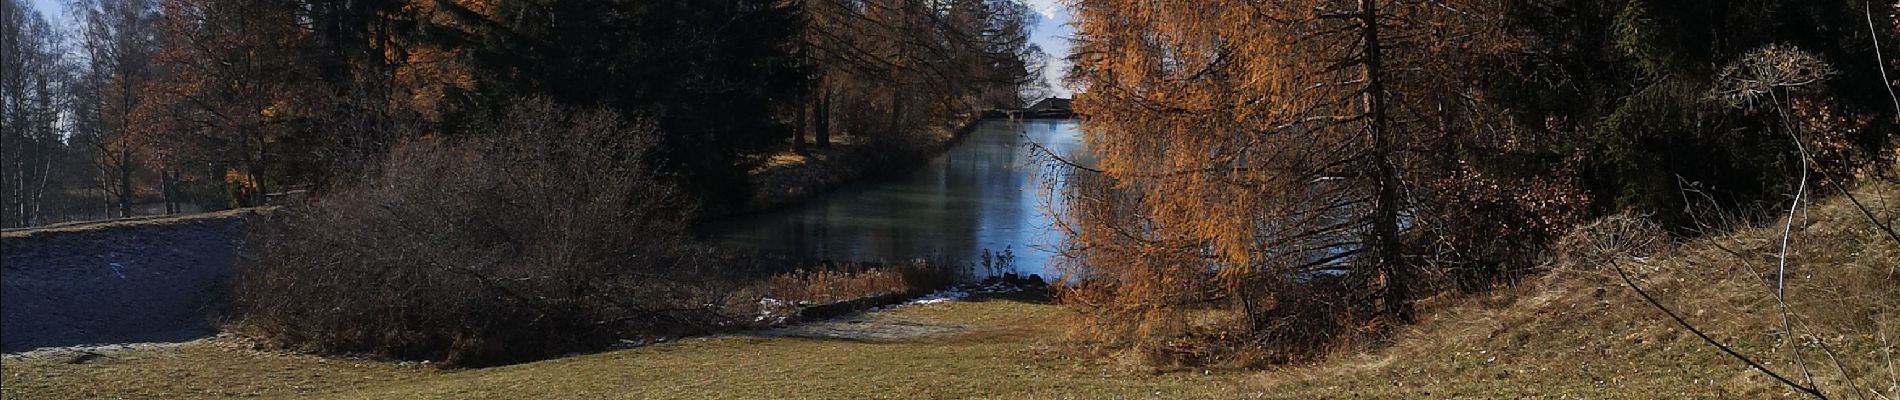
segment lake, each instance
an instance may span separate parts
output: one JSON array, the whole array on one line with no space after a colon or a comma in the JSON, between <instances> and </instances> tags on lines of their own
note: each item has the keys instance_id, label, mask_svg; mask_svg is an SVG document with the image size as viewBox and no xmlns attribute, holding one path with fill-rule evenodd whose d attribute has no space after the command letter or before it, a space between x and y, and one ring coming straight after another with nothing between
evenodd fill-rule
<instances>
[{"instance_id":1,"label":"lake","mask_svg":"<svg viewBox=\"0 0 1900 400\"><path fill-rule=\"evenodd\" d=\"M913 171L889 178L860 181L785 208L718 221L707 228L714 241L725 248L753 250L767 256L816 261L978 260L985 251L1013 253L1015 272L1058 276L1049 270L1054 248L1065 236L1054 228L1050 210L1061 210L1060 198L1052 199L1042 176L1052 161L1036 156L1034 143L1071 161L1086 158L1076 121L1059 119L1004 120L994 119L983 121L948 150Z\"/></svg>"}]
</instances>

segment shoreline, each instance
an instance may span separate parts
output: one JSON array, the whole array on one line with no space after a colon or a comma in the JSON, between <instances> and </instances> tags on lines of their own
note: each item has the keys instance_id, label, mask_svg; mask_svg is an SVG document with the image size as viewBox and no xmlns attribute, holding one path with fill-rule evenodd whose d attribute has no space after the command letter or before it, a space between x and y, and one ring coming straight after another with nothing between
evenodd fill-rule
<instances>
[{"instance_id":1,"label":"shoreline","mask_svg":"<svg viewBox=\"0 0 1900 400\"><path fill-rule=\"evenodd\" d=\"M927 142L888 154L885 149L868 148L864 145L835 145L822 150L830 154L821 154L816 149L799 164L779 167L765 167L753 173L749 180L756 190L743 207L735 211L707 216L703 222L763 213L798 204L837 189L857 182L910 172L926 164L917 160L926 161L942 154L952 148L983 122L994 117L990 111L957 118L963 122L927 128L933 131L947 131L947 134L932 134Z\"/></svg>"},{"instance_id":2,"label":"shoreline","mask_svg":"<svg viewBox=\"0 0 1900 400\"><path fill-rule=\"evenodd\" d=\"M948 130L947 135L933 135L937 139L894 155L879 155L879 149L867 149L859 145L849 148L831 147L833 154L804 156L811 159L795 165L775 168L767 167L752 174L751 181L756 190L743 208L735 211L706 216L702 223L767 212L799 204L832 191L858 182L903 174L919 169L930 160L947 152L984 122L991 120L1012 120L1075 119L1072 114L1050 115L1013 115L1003 111L992 110L962 117L959 124L931 128Z\"/></svg>"}]
</instances>

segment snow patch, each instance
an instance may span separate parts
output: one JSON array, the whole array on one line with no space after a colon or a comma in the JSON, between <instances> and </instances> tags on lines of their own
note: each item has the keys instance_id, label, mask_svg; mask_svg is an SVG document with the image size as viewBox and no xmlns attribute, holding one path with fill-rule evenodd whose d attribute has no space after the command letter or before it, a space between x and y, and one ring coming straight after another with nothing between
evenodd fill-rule
<instances>
[{"instance_id":1,"label":"snow patch","mask_svg":"<svg viewBox=\"0 0 1900 400\"><path fill-rule=\"evenodd\" d=\"M975 294L991 294L1014 293L1025 291L1023 287L1013 284L999 282L981 286L973 285L961 286L932 293L905 303L904 305L920 305L935 304L965 300Z\"/></svg>"},{"instance_id":2,"label":"snow patch","mask_svg":"<svg viewBox=\"0 0 1900 400\"><path fill-rule=\"evenodd\" d=\"M962 290L953 288L932 293L905 303L911 305L919 305L936 304L962 300L969 297L970 293Z\"/></svg>"},{"instance_id":3,"label":"snow patch","mask_svg":"<svg viewBox=\"0 0 1900 400\"><path fill-rule=\"evenodd\" d=\"M200 339L184 342L123 343L36 348L32 350L1 355L0 357L8 360L51 359L63 358L70 359L69 363L78 363L96 357L110 357L118 353L147 350L174 348L193 344L206 343L206 339Z\"/></svg>"},{"instance_id":4,"label":"snow patch","mask_svg":"<svg viewBox=\"0 0 1900 400\"><path fill-rule=\"evenodd\" d=\"M764 323L770 325L782 325L788 323L797 313L798 309L798 305L793 303L772 298L767 297L759 299L759 308L758 313L753 322Z\"/></svg>"}]
</instances>

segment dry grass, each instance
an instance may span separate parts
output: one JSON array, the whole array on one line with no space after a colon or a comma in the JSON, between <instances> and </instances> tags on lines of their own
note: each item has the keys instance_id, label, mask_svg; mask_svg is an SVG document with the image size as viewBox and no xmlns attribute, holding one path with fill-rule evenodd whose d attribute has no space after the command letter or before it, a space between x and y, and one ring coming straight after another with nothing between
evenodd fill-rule
<instances>
[{"instance_id":1,"label":"dry grass","mask_svg":"<svg viewBox=\"0 0 1900 400\"><path fill-rule=\"evenodd\" d=\"M1318 366L1292 367L1260 375L1250 386L1272 394L1337 396L1344 392L1373 397L1726 398L1802 397L1705 344L1640 299L1604 264L1561 265L1541 278L1520 287L1438 305L1426 321L1397 334L1389 348L1341 357ZM1798 339L1790 341L1783 332L1770 288L1781 231L1779 225L1737 229L1734 233L1684 243L1623 263L1659 300L1710 334L1785 375L1802 376L1789 349L1798 347L1820 386L1836 397L1857 398L1842 377L1851 375L1861 394L1871 398L1870 388L1894 396L1880 333L1899 337L1900 282L1893 271L1900 262L1900 247L1875 229L1846 200L1836 198L1813 208L1797 229L1788 277L1788 300L1806 324L1796 323ZM1900 186L1870 185L1857 192L1890 225L1900 211ZM1843 376L1819 345L1824 342L1847 369Z\"/></svg>"},{"instance_id":2,"label":"dry grass","mask_svg":"<svg viewBox=\"0 0 1900 400\"><path fill-rule=\"evenodd\" d=\"M775 169L786 168L794 168L814 160L818 156L809 154L801 154L793 152L782 152L768 155L758 168L753 169L752 173L758 173Z\"/></svg>"},{"instance_id":3,"label":"dry grass","mask_svg":"<svg viewBox=\"0 0 1900 400\"><path fill-rule=\"evenodd\" d=\"M343 392L374 386L441 375L436 369L413 364L401 364L245 350L232 346L201 342L177 347L107 353L84 363L73 363L71 358L18 359L9 357L0 362L0 397L11 399L51 399L301 397Z\"/></svg>"},{"instance_id":4,"label":"dry grass","mask_svg":"<svg viewBox=\"0 0 1900 400\"><path fill-rule=\"evenodd\" d=\"M786 301L822 304L901 293L912 290L899 272L880 268L873 268L854 272L829 270L811 271L801 271L774 276L766 284L768 297Z\"/></svg>"},{"instance_id":5,"label":"dry grass","mask_svg":"<svg viewBox=\"0 0 1900 400\"><path fill-rule=\"evenodd\" d=\"M869 323L931 324L957 327L957 334L878 342L741 335L723 335L633 349L488 369L442 371L388 363L338 360L220 348L210 343L116 355L79 365L50 360L0 362L7 399L294 397L345 399L424 398L487 399L551 398L598 399L816 398L821 399L896 398L1220 398L1242 374L1153 374L1129 373L1111 365L1068 358L1044 344L1060 330L1044 322L1058 307L1022 299L987 298L976 301L910 307L871 316Z\"/></svg>"},{"instance_id":6,"label":"dry grass","mask_svg":"<svg viewBox=\"0 0 1900 400\"><path fill-rule=\"evenodd\" d=\"M822 163L863 144L864 139L856 135L840 134L834 134L831 138L831 144L826 147L821 147L808 143L805 154L800 154L789 149L773 153L760 154L752 156L762 159L758 166L748 172L754 176L774 173L781 170L801 167L808 163Z\"/></svg>"},{"instance_id":7,"label":"dry grass","mask_svg":"<svg viewBox=\"0 0 1900 400\"><path fill-rule=\"evenodd\" d=\"M795 304L827 304L895 295L918 295L972 280L970 268L957 263L941 262L937 263L916 261L884 264L870 263L845 263L824 265L812 270L801 269L772 276L762 282L760 290L763 297Z\"/></svg>"},{"instance_id":8,"label":"dry grass","mask_svg":"<svg viewBox=\"0 0 1900 400\"><path fill-rule=\"evenodd\" d=\"M0 238L13 239L57 234L91 232L103 230L137 227L171 225L205 220L267 215L274 211L277 207L254 207L212 212L172 215L147 216L107 220L71 222L28 228L17 228L0 231Z\"/></svg>"}]
</instances>

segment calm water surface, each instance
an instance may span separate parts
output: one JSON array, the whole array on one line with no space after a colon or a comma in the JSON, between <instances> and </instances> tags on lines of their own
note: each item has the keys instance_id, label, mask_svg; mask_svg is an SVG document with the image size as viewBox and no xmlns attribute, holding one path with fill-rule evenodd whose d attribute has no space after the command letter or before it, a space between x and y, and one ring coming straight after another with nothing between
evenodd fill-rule
<instances>
[{"instance_id":1,"label":"calm water surface","mask_svg":"<svg viewBox=\"0 0 1900 400\"><path fill-rule=\"evenodd\" d=\"M720 221L708 228L715 241L728 248L751 249L767 255L802 260L861 261L892 261L922 258L933 260L977 260L984 251L1012 251L1018 272L1057 276L1046 269L1053 255L1049 250L1064 237L1053 225L1048 209L1061 209L1060 199L1051 199L1041 176L1049 161L1033 156L1031 141L1072 161L1086 157L1074 120L986 120L949 150L913 172L890 179L859 182L787 208Z\"/></svg>"}]
</instances>

